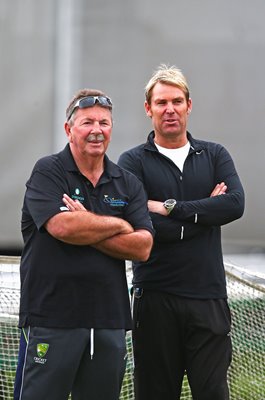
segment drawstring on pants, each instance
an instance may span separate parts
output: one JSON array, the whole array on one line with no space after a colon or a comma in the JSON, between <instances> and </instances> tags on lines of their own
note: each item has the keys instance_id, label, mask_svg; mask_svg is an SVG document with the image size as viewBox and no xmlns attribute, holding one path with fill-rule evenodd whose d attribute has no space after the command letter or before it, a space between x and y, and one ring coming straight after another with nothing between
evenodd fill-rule
<instances>
[{"instance_id":1,"label":"drawstring on pants","mask_svg":"<svg viewBox=\"0 0 265 400\"><path fill-rule=\"evenodd\" d=\"M91 328L90 331L90 354L91 360L93 359L94 351L94 328Z\"/></svg>"}]
</instances>

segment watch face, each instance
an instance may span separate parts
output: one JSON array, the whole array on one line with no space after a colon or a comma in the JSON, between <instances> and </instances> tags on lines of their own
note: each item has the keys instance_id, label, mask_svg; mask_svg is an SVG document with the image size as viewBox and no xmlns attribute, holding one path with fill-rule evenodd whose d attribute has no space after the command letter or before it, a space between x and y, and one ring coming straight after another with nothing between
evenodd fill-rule
<instances>
[{"instance_id":1,"label":"watch face","mask_svg":"<svg viewBox=\"0 0 265 400\"><path fill-rule=\"evenodd\" d=\"M175 199L167 199L163 204L164 207L167 211L168 216L174 208L177 202Z\"/></svg>"},{"instance_id":2,"label":"watch face","mask_svg":"<svg viewBox=\"0 0 265 400\"><path fill-rule=\"evenodd\" d=\"M164 204L166 208L170 208L175 206L176 202L176 200L174 199L169 199L167 200L166 200Z\"/></svg>"}]
</instances>

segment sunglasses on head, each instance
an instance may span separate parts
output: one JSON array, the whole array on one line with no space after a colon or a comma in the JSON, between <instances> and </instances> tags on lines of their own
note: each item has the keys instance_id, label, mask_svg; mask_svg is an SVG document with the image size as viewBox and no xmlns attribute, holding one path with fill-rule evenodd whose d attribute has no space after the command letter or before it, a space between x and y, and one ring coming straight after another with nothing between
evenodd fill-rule
<instances>
[{"instance_id":1,"label":"sunglasses on head","mask_svg":"<svg viewBox=\"0 0 265 400\"><path fill-rule=\"evenodd\" d=\"M98 103L102 106L110 109L111 111L112 107L112 102L110 98L105 96L87 96L76 101L67 119L67 121L70 119L75 109L78 108L82 109L85 108L92 107L97 103Z\"/></svg>"}]
</instances>

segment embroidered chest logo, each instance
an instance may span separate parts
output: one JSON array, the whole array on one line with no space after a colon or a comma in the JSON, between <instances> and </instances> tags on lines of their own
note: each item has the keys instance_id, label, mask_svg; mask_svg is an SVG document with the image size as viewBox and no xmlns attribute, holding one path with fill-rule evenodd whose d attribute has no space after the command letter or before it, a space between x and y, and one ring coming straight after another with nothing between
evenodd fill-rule
<instances>
[{"instance_id":1,"label":"embroidered chest logo","mask_svg":"<svg viewBox=\"0 0 265 400\"><path fill-rule=\"evenodd\" d=\"M123 207L127 205L129 203L121 199L117 199L113 197L108 196L110 195L105 194L104 197L103 201L104 203L108 203L111 207Z\"/></svg>"},{"instance_id":2,"label":"embroidered chest logo","mask_svg":"<svg viewBox=\"0 0 265 400\"><path fill-rule=\"evenodd\" d=\"M34 361L37 363L41 364L45 364L47 360L48 359L43 357L45 357L47 353L49 348L49 344L45 343L38 343L37 346L37 353L38 357L34 357Z\"/></svg>"},{"instance_id":3,"label":"embroidered chest logo","mask_svg":"<svg viewBox=\"0 0 265 400\"><path fill-rule=\"evenodd\" d=\"M79 200L82 204L84 201L84 197L83 197L81 192L79 188L75 188L74 194L71 195L71 198L75 200Z\"/></svg>"}]
</instances>

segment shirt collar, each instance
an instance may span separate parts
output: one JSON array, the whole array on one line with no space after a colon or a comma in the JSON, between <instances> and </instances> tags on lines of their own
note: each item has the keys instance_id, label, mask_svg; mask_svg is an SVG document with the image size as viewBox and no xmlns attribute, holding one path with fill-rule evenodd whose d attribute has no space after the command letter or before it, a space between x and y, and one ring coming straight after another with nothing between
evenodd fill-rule
<instances>
[{"instance_id":1,"label":"shirt collar","mask_svg":"<svg viewBox=\"0 0 265 400\"><path fill-rule=\"evenodd\" d=\"M190 132L187 131L187 136L188 140L190 143L190 152L199 151L203 150L204 148L202 141L194 139L190 133ZM154 138L154 131L151 131L148 136L147 141L145 145L145 149L155 151L159 152L158 151L156 145L155 147Z\"/></svg>"},{"instance_id":2,"label":"shirt collar","mask_svg":"<svg viewBox=\"0 0 265 400\"><path fill-rule=\"evenodd\" d=\"M58 153L58 156L61 160L65 169L65 170L78 173L80 172L76 164L70 149L69 142L62 151ZM120 168L108 158L108 157L105 153L104 160L104 173L108 176L114 177L118 177L121 176Z\"/></svg>"}]
</instances>

